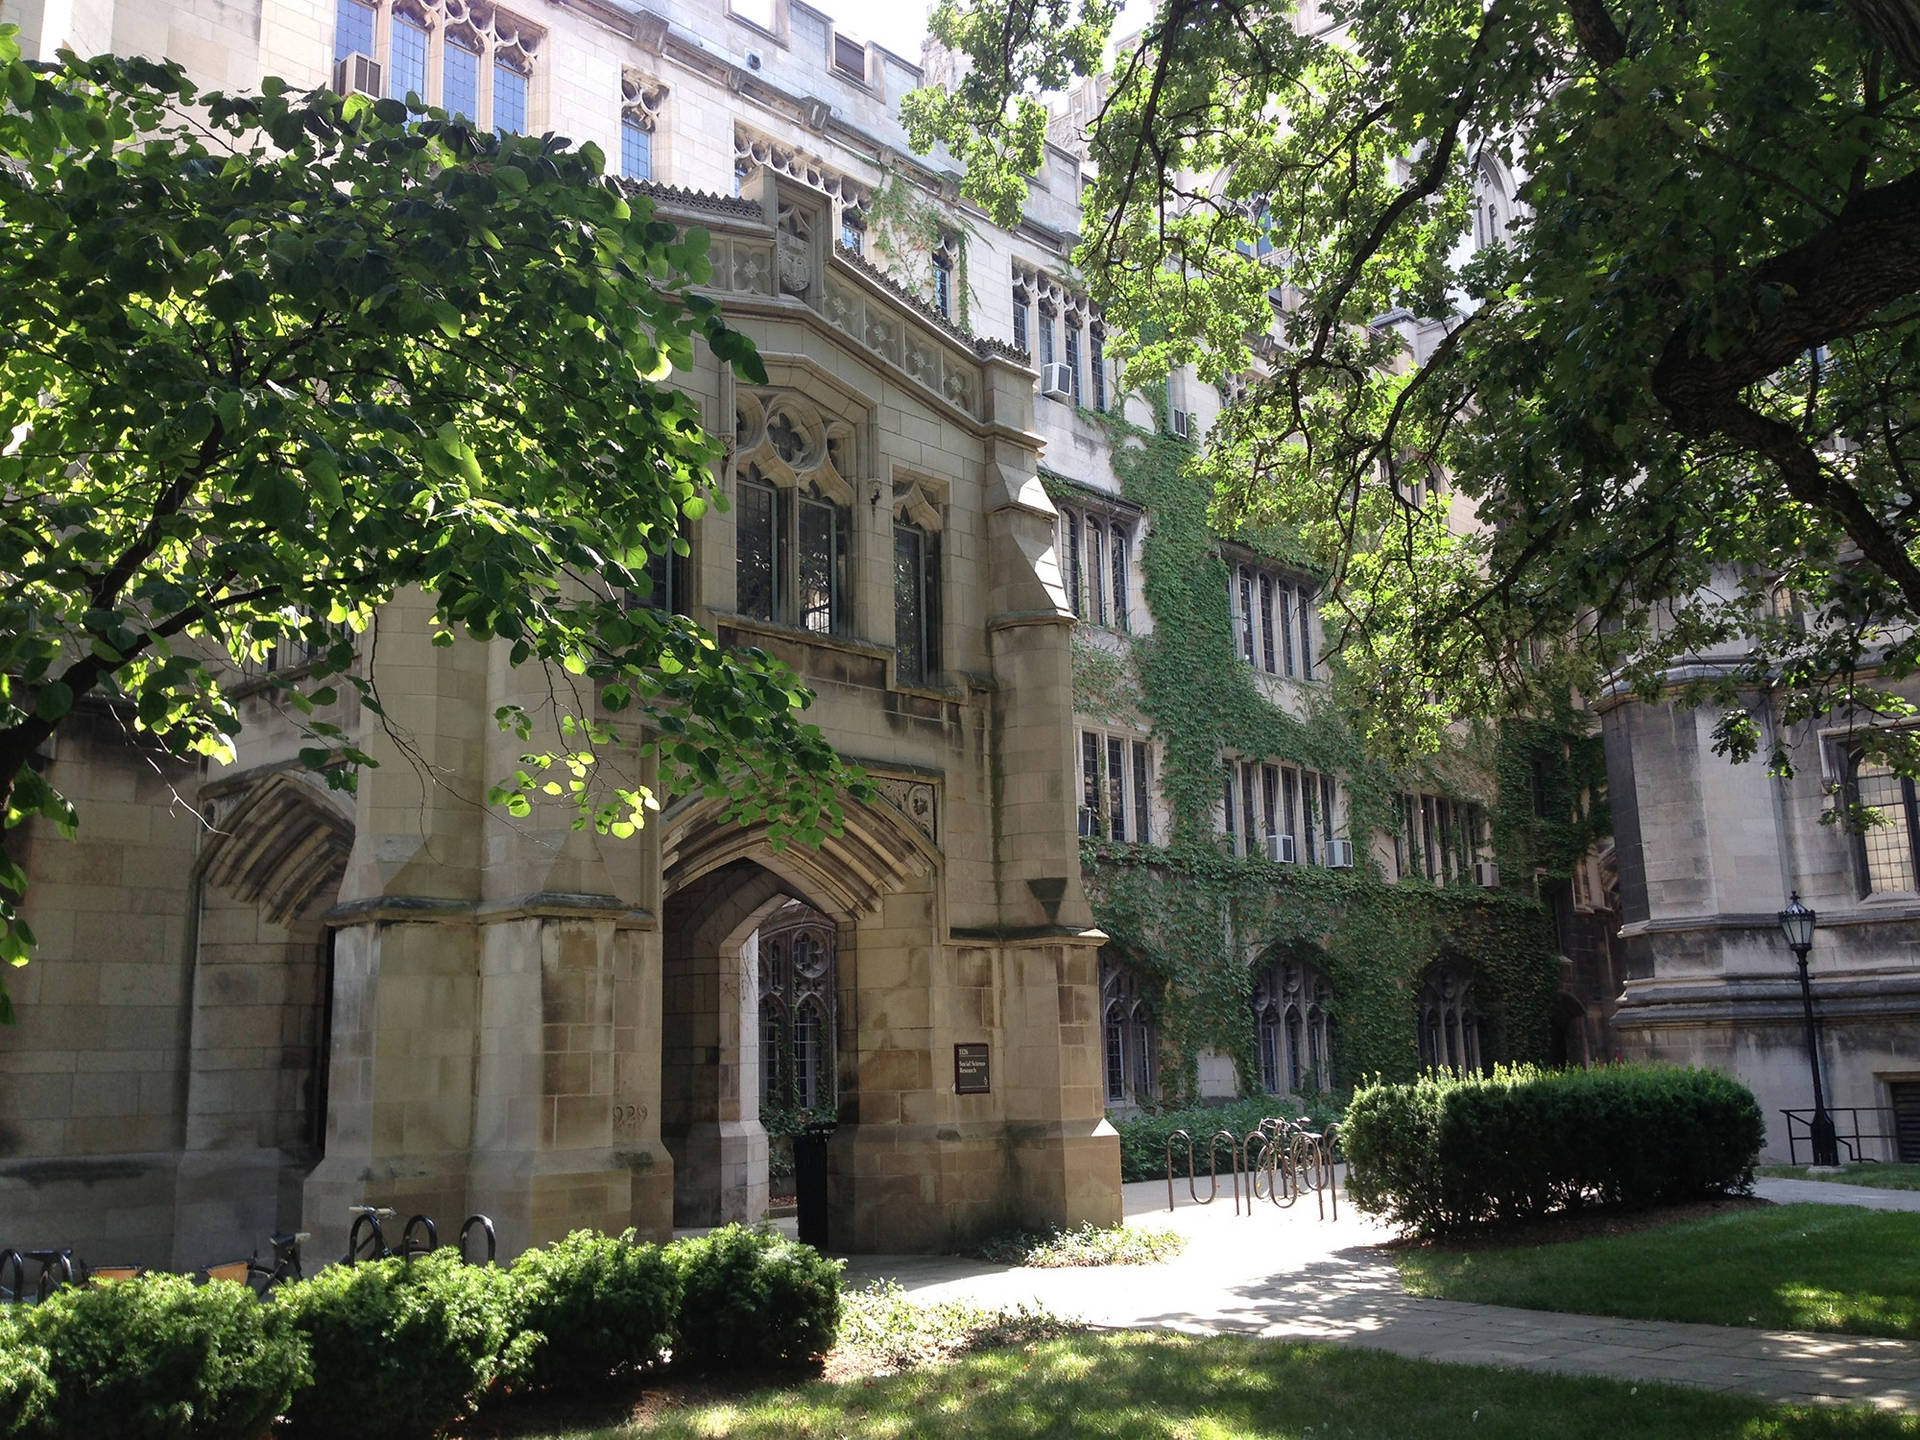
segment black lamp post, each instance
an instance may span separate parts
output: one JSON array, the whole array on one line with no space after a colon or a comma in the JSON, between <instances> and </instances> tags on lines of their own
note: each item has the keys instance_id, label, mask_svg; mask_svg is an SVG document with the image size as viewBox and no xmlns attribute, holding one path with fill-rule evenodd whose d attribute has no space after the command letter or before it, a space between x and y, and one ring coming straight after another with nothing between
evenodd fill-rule
<instances>
[{"instance_id":1,"label":"black lamp post","mask_svg":"<svg viewBox=\"0 0 1920 1440\"><path fill-rule=\"evenodd\" d=\"M1796 957L1803 1003L1806 1042L1813 1083L1814 1111L1810 1129L1813 1165L1836 1166L1839 1162L1835 1128L1824 1101L1807 959L1816 921L1816 912L1803 904L1796 891L1791 894L1790 905L1777 915L1787 945Z\"/></svg>"}]
</instances>

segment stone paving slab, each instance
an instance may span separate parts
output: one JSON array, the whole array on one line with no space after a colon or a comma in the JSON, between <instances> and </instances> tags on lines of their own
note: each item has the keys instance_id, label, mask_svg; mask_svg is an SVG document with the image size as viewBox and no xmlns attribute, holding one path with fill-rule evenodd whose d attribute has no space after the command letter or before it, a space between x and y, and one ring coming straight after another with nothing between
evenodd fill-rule
<instances>
[{"instance_id":1,"label":"stone paving slab","mask_svg":"<svg viewBox=\"0 0 1920 1440\"><path fill-rule=\"evenodd\" d=\"M1886 1189L1822 1181L1760 1178L1755 1181L1755 1194L1778 1203L1817 1203L1850 1205L1881 1210L1920 1210L1920 1191Z\"/></svg>"},{"instance_id":2,"label":"stone paving slab","mask_svg":"<svg viewBox=\"0 0 1920 1440\"><path fill-rule=\"evenodd\" d=\"M1401 1288L1392 1255L1379 1247L1392 1233L1343 1204L1338 1221L1316 1219L1311 1200L1284 1212L1260 1201L1257 1211L1235 1215L1229 1195L1201 1207L1182 1194L1170 1212L1164 1182L1125 1186L1127 1218L1138 1226L1175 1230L1188 1240L1183 1254L1159 1266L1048 1270L1016 1269L951 1258L862 1256L849 1259L846 1278L853 1285L889 1278L920 1300L961 1299L988 1305L1036 1304L1105 1328L1164 1328L1191 1334L1237 1333L1358 1345L1445 1363L1480 1363L1737 1391L1778 1402L1856 1404L1891 1410L1920 1410L1920 1344L1895 1340L1743 1329L1523 1310L1407 1296ZM1760 1182L1828 1192L1860 1188L1812 1182ZM1883 1208L1920 1208L1920 1193L1876 1191L1911 1202ZM1823 1203L1848 1203L1849 1197L1807 1197Z\"/></svg>"}]
</instances>

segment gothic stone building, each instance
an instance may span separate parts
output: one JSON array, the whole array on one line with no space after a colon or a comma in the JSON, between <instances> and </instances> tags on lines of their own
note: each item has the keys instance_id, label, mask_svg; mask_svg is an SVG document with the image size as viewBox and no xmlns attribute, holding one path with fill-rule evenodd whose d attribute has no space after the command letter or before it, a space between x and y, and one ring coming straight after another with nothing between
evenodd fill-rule
<instances>
[{"instance_id":1,"label":"gothic stone building","mask_svg":"<svg viewBox=\"0 0 1920 1440\"><path fill-rule=\"evenodd\" d=\"M1083 164L1064 116L1019 226L1003 231L961 203L950 162L911 157L895 115L903 93L942 74L855 40L801 0L0 0L31 55L112 50L178 59L202 86L251 89L264 77L423 98L487 124L590 140L671 219L712 235L715 293L765 357L768 384L741 385L709 362L674 378L733 445L717 482L732 502L691 525L691 557L660 576L667 600L729 642L769 649L817 693L812 719L878 786L823 847L777 850L698 800L674 804L633 842L573 832L560 809L517 821L482 803L520 748L491 719L499 705L538 702L546 683L481 644L430 645L419 598L402 597L376 617L385 725L345 705L333 717L383 762L344 800L295 765L299 739L258 688L234 766L156 769L103 710L63 731L49 763L83 817L79 842L27 832L38 959L12 979L22 1021L0 1035L0 1245L71 1244L90 1258L193 1267L296 1224L338 1254L352 1203L497 1220L507 1253L584 1225L646 1234L765 1213L770 1119L832 1111L828 1208L836 1247L922 1250L995 1225L1117 1220L1119 1148L1104 1111L1152 1102L1161 1085L1155 1001L1095 927L1083 883L1082 845L1164 843L1163 739L1138 709L1078 705L1074 671L1153 632L1138 560L1154 519L1121 493L1104 411L1199 438L1227 397L1177 374L1154 404L1120 392L1101 320L1070 278ZM1249 865L1372 866L1387 884L1494 884L1484 794L1402 793L1393 834L1354 825L1343 778L1277 756L1224 754L1218 845ZM1277 955L1256 936L1244 940L1253 1075L1214 1052L1192 1056L1203 1095L1333 1087L1340 997L1309 959ZM1307 718L1326 678L1312 577L1222 544L1236 650L1264 704ZM1437 962L1404 998L1409 1042L1429 1065L1485 1062L1471 971ZM1610 924L1591 884L1562 947L1574 961L1562 1019L1571 1059L1608 1052Z\"/></svg>"},{"instance_id":2,"label":"gothic stone building","mask_svg":"<svg viewBox=\"0 0 1920 1440\"><path fill-rule=\"evenodd\" d=\"M768 1145L761 1100L838 1108L830 1155L831 1236L845 1249L922 1250L995 1225L1117 1221L1119 1151L1102 1102L1096 933L1079 879L1069 608L1054 553L1055 509L1039 479L1035 379L1023 352L963 331L951 251L929 256L944 278L929 304L886 279L857 252L896 131L887 113L919 73L800 4L629 8L602 0L527 0L514 11L477 0L169 0L152 5L4 0L32 55L61 47L172 56L204 86L254 87L263 76L423 96L487 123L594 140L677 221L712 235L715 291L766 360L767 385L742 385L708 361L674 378L733 445L721 483L733 504L698 521L670 600L729 642L771 650L817 693L811 719L878 787L824 846L783 849L687 800L627 843L574 832L559 807L518 822L480 802L520 748L491 719L499 705L537 701L546 683L482 644L433 647L418 598L402 597L377 616L384 726L346 706L336 718L383 762L344 800L292 764L298 739L261 694L249 701L239 763L203 771L154 769L104 711L63 733L50 764L83 816L79 843L29 835L37 961L12 978L22 1021L0 1037L0 1244L70 1244L91 1258L193 1267L297 1223L338 1254L352 1203L496 1220L506 1254L583 1225L650 1236L765 1212Z\"/></svg>"}]
</instances>

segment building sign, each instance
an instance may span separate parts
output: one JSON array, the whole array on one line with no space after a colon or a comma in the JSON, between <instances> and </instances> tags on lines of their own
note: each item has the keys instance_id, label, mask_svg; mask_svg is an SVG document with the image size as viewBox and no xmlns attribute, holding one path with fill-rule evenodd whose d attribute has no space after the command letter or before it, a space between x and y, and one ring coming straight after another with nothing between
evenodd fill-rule
<instances>
[{"instance_id":1,"label":"building sign","mask_svg":"<svg viewBox=\"0 0 1920 1440\"><path fill-rule=\"evenodd\" d=\"M955 1045L955 1094L983 1094L990 1092L989 1069L989 1047L985 1042Z\"/></svg>"}]
</instances>

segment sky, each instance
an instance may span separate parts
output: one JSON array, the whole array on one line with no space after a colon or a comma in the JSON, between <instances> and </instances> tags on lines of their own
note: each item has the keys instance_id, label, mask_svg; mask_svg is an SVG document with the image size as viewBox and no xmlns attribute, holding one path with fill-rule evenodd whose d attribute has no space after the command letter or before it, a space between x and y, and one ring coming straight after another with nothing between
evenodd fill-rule
<instances>
[{"instance_id":1,"label":"sky","mask_svg":"<svg viewBox=\"0 0 1920 1440\"><path fill-rule=\"evenodd\" d=\"M838 28L858 38L877 43L912 63L918 63L926 28L927 0L810 0L814 7L832 16Z\"/></svg>"},{"instance_id":2,"label":"sky","mask_svg":"<svg viewBox=\"0 0 1920 1440\"><path fill-rule=\"evenodd\" d=\"M926 27L926 16L931 7L930 0L808 0L814 7L832 16L838 27L858 38L878 43L908 61L918 63ZM1150 8L1146 0L1129 0L1116 27L1115 34L1127 34L1130 25L1137 26Z\"/></svg>"}]
</instances>

